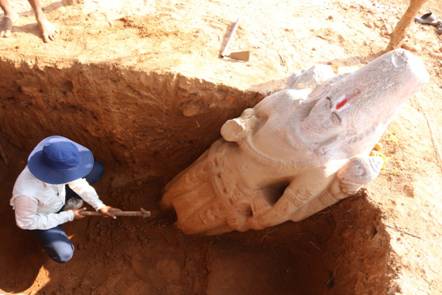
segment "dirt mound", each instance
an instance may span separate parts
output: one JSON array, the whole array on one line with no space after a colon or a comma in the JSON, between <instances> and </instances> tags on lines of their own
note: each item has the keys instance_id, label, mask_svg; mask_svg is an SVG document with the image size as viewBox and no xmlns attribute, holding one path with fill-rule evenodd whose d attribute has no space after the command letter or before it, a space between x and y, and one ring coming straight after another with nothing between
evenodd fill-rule
<instances>
[{"instance_id":1,"label":"dirt mound","mask_svg":"<svg viewBox=\"0 0 442 295\"><path fill-rule=\"evenodd\" d=\"M388 44L388 34L404 9L403 4L386 1L310 1L262 1L251 6L239 1L158 1L155 14L141 18L131 17L111 22L82 14L79 6L64 7L48 1L48 17L60 25L61 33L57 41L45 45L37 38L32 16L23 17L12 37L0 41L0 192L4 200L0 204L0 292L56 294L384 294L401 290L404 294L430 294L442 291L438 275L441 271L442 257L438 250L442 238L440 218L442 211L438 197L441 187L440 134L442 104L436 99L442 96L441 47L439 38L431 27L413 25L404 46L422 55L432 76L432 82L408 104L383 139L384 152L388 159L380 178L368 188L368 193L344 201L300 223L290 223L260 232L235 233L216 237L184 236L173 227L174 217L159 212L158 203L164 183L199 156L218 135L221 123L262 99L263 95L253 89L319 62L339 67L359 65L368 61ZM46 259L27 232L16 229L8 201L14 180L25 164L27 154L40 139L51 134L61 134L80 142L92 149L97 157L105 162L107 174L97 188L103 199L113 205L129 209L141 207L152 209L159 217L151 221L123 219L115 221L92 218L66 225L76 247L75 258L68 265L58 265ZM235 45L237 49L251 49L252 55L249 63L222 60L217 57L227 26L241 12L244 16ZM442 10L438 1L429 1L427 8Z\"/></svg>"}]
</instances>

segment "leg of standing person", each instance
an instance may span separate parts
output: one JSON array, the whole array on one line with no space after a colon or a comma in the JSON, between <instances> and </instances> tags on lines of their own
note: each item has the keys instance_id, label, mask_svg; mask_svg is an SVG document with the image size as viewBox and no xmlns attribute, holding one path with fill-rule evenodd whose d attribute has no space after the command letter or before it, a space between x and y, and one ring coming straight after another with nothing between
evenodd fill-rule
<instances>
[{"instance_id":1,"label":"leg of standing person","mask_svg":"<svg viewBox=\"0 0 442 295\"><path fill-rule=\"evenodd\" d=\"M44 41L45 42L53 41L55 39L56 29L55 25L48 21L45 14L44 13L41 6L40 0L28 0L33 10L41 33Z\"/></svg>"},{"instance_id":2,"label":"leg of standing person","mask_svg":"<svg viewBox=\"0 0 442 295\"><path fill-rule=\"evenodd\" d=\"M56 27L52 23L48 21L45 15L41 6L40 0L28 0L34 12L40 32L44 41L47 42L54 40L56 32ZM0 21L0 37L8 37L11 33L14 21L18 20L18 15L14 12L10 4L9 0L0 0L0 6L5 14Z\"/></svg>"},{"instance_id":3,"label":"leg of standing person","mask_svg":"<svg viewBox=\"0 0 442 295\"><path fill-rule=\"evenodd\" d=\"M15 13L10 5L9 0L0 0L0 6L2 9L4 13L3 17L0 20L0 37L8 37L11 33L13 22L18 18L16 13Z\"/></svg>"}]
</instances>

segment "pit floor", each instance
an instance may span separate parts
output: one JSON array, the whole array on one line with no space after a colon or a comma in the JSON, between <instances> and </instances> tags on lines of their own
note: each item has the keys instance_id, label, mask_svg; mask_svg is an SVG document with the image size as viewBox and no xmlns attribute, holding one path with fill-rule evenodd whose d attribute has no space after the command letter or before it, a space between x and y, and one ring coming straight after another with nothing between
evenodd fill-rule
<instances>
[{"instance_id":1,"label":"pit floor","mask_svg":"<svg viewBox=\"0 0 442 295\"><path fill-rule=\"evenodd\" d=\"M30 232L25 232L14 228L11 223L7 226L0 226L0 234L9 239L2 241L0 250L7 256L2 255L0 288L5 291L15 293L20 292L46 294L318 294L313 290L326 289L329 273L324 265L320 264L321 251L319 247L324 247L325 237L333 233L333 224L325 225L324 220L316 231L298 232L288 229L294 234L282 244L281 238L275 238L271 231L258 234L248 234L246 238L233 234L221 237L186 237L173 227L174 216L166 214L150 220L134 220L124 219L116 220L92 218L66 226L67 231L74 242L76 250L73 260L64 265L59 265L49 260L37 246ZM143 194L159 196L159 188L155 185L140 188ZM141 200L137 205L136 191L130 192L131 204L149 208L153 205ZM10 222L12 214L6 213ZM292 241L290 245L284 243Z\"/></svg>"},{"instance_id":2,"label":"pit floor","mask_svg":"<svg viewBox=\"0 0 442 295\"><path fill-rule=\"evenodd\" d=\"M132 220L97 220L83 221L67 226L78 249L73 262L64 267L45 260L26 233L15 228L8 201L14 180L26 158L26 151L20 147L4 147L12 164L0 167L2 201L0 207L0 292L100 294L142 294L146 292L172 294L185 290L194 290L203 294L212 286L222 286L251 287L250 282L264 290L271 286L282 292L322 291L339 294L359 294L349 287L358 284L361 288L377 274L388 273L388 265L394 268L392 280L399 284L403 294L437 294L442 292L440 277L442 262L440 247L442 242L441 163L440 159L442 107L441 37L435 34L433 28L413 24L403 46L419 55L426 63L431 76L431 82L407 104L382 140L387 161L380 178L368 187L370 197L368 203L362 200L348 200L326 214L297 225L290 224L257 234L230 235L219 238L186 237L174 229L171 218L149 223ZM327 62L337 67L363 64L387 45L389 33L405 8L404 1L312 1L307 13L289 1L262 1L246 12L250 14L239 31L240 45L253 49L251 63L224 62L216 57L220 41L234 13L238 12L239 1L194 1L158 1L157 15L147 20L147 25L136 19L115 22L113 27L90 19L83 21L75 8L50 9L48 16L61 25L63 33L53 44L41 44L31 15L25 16L11 38L0 41L1 62L28 60L61 64L75 57L76 61L138 65L143 71L161 67L244 89L271 79L281 78L312 64ZM111 191L105 187L101 189L104 199L127 208L143 207L155 209L162 184L138 185L135 191ZM273 266L279 276L238 267L237 260L261 270ZM1 88L0 121L11 111L2 93L10 89ZM429 0L421 13L431 9L442 14L440 0ZM218 269L225 266L244 281L226 278ZM11 122L2 121L0 144L6 131L3 127ZM15 129L25 132L29 126L23 123ZM0 84L8 79L0 70ZM266 283L251 278L265 276ZM55 132L52 124L44 132ZM382 215L382 222L371 217ZM380 288L376 294L388 291ZM161 275L165 268L168 275ZM320 249L321 255L313 254Z\"/></svg>"}]
</instances>

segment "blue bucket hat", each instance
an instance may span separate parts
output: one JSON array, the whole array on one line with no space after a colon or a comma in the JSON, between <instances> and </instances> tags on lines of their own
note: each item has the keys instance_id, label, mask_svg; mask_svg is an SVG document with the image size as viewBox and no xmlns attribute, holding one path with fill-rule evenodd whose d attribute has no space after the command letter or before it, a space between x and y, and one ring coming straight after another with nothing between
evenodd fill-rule
<instances>
[{"instance_id":1,"label":"blue bucket hat","mask_svg":"<svg viewBox=\"0 0 442 295\"><path fill-rule=\"evenodd\" d=\"M51 184L63 184L87 176L92 169L94 164L94 158L92 152L85 147L67 138L60 136L51 136L42 140L32 151L28 158L27 164L30 171L35 177L44 182Z\"/></svg>"}]
</instances>

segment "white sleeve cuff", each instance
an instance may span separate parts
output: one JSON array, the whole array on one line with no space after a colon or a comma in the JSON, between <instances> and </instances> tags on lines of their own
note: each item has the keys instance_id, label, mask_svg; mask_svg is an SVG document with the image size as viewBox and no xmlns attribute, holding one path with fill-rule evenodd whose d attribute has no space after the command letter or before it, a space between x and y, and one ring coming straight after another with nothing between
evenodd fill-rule
<instances>
[{"instance_id":1,"label":"white sleeve cuff","mask_svg":"<svg viewBox=\"0 0 442 295\"><path fill-rule=\"evenodd\" d=\"M66 222L73 221L75 217L74 211L72 210L68 210L66 211L60 212L59 215L62 215L64 220L66 220Z\"/></svg>"},{"instance_id":2,"label":"white sleeve cuff","mask_svg":"<svg viewBox=\"0 0 442 295\"><path fill-rule=\"evenodd\" d=\"M83 178L81 178L68 183L69 187L85 201L89 204L96 210L98 210L105 206L103 202L100 200L98 195L94 188Z\"/></svg>"},{"instance_id":3,"label":"white sleeve cuff","mask_svg":"<svg viewBox=\"0 0 442 295\"><path fill-rule=\"evenodd\" d=\"M95 207L96 212L97 211L106 206L100 199L99 202L98 201L95 205L94 203Z\"/></svg>"}]
</instances>

